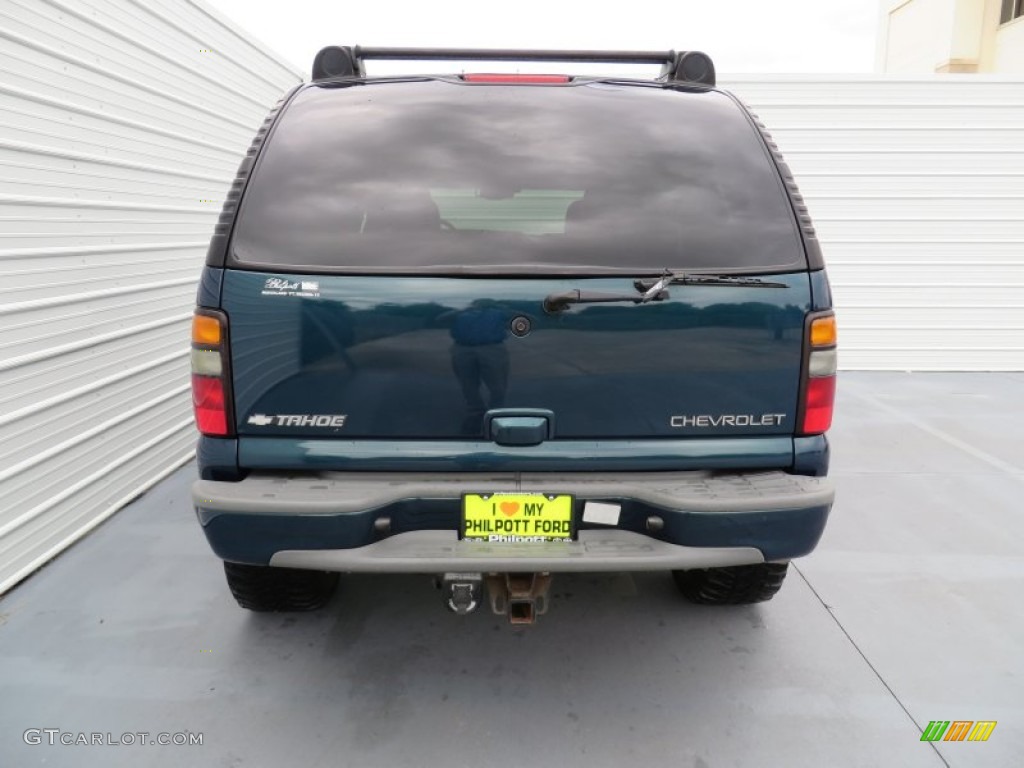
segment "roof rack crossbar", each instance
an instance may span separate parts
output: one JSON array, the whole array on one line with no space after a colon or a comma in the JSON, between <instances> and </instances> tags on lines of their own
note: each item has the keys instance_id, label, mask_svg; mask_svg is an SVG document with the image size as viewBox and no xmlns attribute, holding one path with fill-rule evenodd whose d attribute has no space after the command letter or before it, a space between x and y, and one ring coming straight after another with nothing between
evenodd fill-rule
<instances>
[{"instance_id":1,"label":"roof rack crossbar","mask_svg":"<svg viewBox=\"0 0 1024 768\"><path fill-rule=\"evenodd\" d=\"M662 64L661 76L671 82L683 82L715 86L715 72L713 62L707 55L697 51L561 50L446 48L362 47L330 46L321 49L314 60L312 74L313 80L365 75L364 60L510 61L535 62L539 61L585 63L591 62L608 63Z\"/></svg>"},{"instance_id":2,"label":"roof rack crossbar","mask_svg":"<svg viewBox=\"0 0 1024 768\"><path fill-rule=\"evenodd\" d=\"M365 60L378 60L519 61L582 62L654 64L665 64L675 61L675 51L620 51L598 50L542 50L518 49L431 48L367 47L354 46L353 52L357 58Z\"/></svg>"}]
</instances>

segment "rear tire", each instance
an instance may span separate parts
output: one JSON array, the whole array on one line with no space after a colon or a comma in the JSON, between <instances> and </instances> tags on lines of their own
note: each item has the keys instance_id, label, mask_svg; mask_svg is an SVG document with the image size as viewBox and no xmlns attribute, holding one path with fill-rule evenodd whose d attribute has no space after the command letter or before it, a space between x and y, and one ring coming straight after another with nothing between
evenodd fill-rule
<instances>
[{"instance_id":1,"label":"rear tire","mask_svg":"<svg viewBox=\"0 0 1024 768\"><path fill-rule=\"evenodd\" d=\"M317 610L327 603L335 591L338 581L338 573L329 572L249 565L225 562L224 567L228 586L240 607L257 612L292 612Z\"/></svg>"},{"instance_id":2,"label":"rear tire","mask_svg":"<svg viewBox=\"0 0 1024 768\"><path fill-rule=\"evenodd\" d=\"M788 563L759 563L761 564L679 571L672 572L679 591L691 602L708 605L733 605L757 603L769 600L780 590L787 572Z\"/></svg>"}]
</instances>

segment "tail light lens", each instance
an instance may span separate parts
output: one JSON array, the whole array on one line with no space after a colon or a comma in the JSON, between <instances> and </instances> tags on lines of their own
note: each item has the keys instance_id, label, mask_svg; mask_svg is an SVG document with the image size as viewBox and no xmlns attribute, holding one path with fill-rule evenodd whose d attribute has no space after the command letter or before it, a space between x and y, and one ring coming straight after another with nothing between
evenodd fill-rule
<instances>
[{"instance_id":1,"label":"tail light lens","mask_svg":"<svg viewBox=\"0 0 1024 768\"><path fill-rule=\"evenodd\" d=\"M831 425L834 407L837 354L836 350L837 334L834 314L829 311L825 313L816 313L809 316L806 327L805 340L806 350L800 404L799 433L803 435L823 434Z\"/></svg>"},{"instance_id":2,"label":"tail light lens","mask_svg":"<svg viewBox=\"0 0 1024 768\"><path fill-rule=\"evenodd\" d=\"M196 423L200 432L206 435L223 436L228 435L226 407L223 383L221 379L192 374L193 399Z\"/></svg>"},{"instance_id":3,"label":"tail light lens","mask_svg":"<svg viewBox=\"0 0 1024 768\"><path fill-rule=\"evenodd\" d=\"M203 435L223 437L233 434L230 401L230 381L228 374L227 319L224 314L214 310L197 309L193 318L191 359L192 367L192 389L195 420L199 430Z\"/></svg>"}]
</instances>

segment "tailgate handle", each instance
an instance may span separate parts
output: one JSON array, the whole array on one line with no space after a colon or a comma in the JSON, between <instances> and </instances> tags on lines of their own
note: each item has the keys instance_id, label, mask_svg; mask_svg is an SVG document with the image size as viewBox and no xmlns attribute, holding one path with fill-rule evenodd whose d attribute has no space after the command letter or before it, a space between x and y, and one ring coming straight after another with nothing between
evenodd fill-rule
<instances>
[{"instance_id":1,"label":"tailgate handle","mask_svg":"<svg viewBox=\"0 0 1024 768\"><path fill-rule=\"evenodd\" d=\"M538 445L553 436L554 415L551 411L542 410L496 409L484 414L484 434L499 445L518 446Z\"/></svg>"}]
</instances>

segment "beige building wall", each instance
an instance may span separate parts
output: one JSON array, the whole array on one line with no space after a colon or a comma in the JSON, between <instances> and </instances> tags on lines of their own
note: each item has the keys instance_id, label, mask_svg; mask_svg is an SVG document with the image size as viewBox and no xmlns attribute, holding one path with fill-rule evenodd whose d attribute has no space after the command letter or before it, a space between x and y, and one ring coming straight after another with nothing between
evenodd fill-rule
<instances>
[{"instance_id":1,"label":"beige building wall","mask_svg":"<svg viewBox=\"0 0 1024 768\"><path fill-rule=\"evenodd\" d=\"M949 73L1007 73L1024 74L1024 18L1018 18L1004 24L1000 22L1003 0L880 0L876 69L880 72L903 74Z\"/></svg>"},{"instance_id":2,"label":"beige building wall","mask_svg":"<svg viewBox=\"0 0 1024 768\"><path fill-rule=\"evenodd\" d=\"M991 69L986 71L1012 73L1024 73L1024 17L1019 17L1013 21L1001 26L996 36L992 61Z\"/></svg>"}]
</instances>

